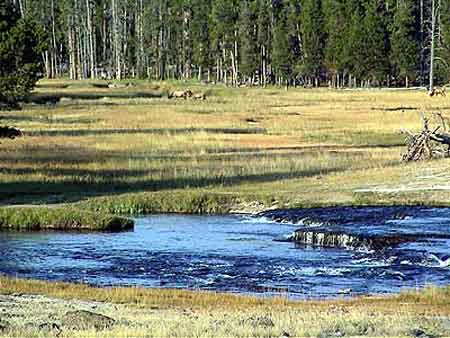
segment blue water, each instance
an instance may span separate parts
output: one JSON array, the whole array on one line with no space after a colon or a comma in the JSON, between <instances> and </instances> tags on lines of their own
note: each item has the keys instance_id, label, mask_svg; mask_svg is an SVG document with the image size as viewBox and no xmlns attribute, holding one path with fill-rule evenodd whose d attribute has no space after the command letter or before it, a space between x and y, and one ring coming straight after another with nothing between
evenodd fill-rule
<instances>
[{"instance_id":1,"label":"blue water","mask_svg":"<svg viewBox=\"0 0 450 338\"><path fill-rule=\"evenodd\" d=\"M283 294L295 298L310 298L333 297L341 295L382 294L399 292L403 288L417 288L428 284L445 285L450 284L450 268L445 263L445 259L450 253L450 240L444 238L425 240L409 243L380 252L306 247L287 242L279 242L299 228L299 224L284 224L276 223L267 218L244 216L210 216L161 215L138 218L134 232L85 234L75 233L0 233L0 273L19 277L80 282L103 286L117 285L210 290L263 295ZM401 219L387 218L373 226L404 232L437 232L450 235L450 211L446 208L434 211L418 213ZM375 231L359 219L353 226L361 231Z\"/></svg>"}]
</instances>

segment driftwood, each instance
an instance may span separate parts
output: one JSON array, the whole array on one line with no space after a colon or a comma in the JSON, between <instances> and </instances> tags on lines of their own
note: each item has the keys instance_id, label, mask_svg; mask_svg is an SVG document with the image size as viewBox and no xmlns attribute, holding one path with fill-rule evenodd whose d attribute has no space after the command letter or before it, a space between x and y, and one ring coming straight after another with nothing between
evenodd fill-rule
<instances>
[{"instance_id":1,"label":"driftwood","mask_svg":"<svg viewBox=\"0 0 450 338\"><path fill-rule=\"evenodd\" d=\"M409 162L410 161L418 161L429 160L435 158L439 158L450 157L450 134L447 132L449 123L447 119L446 119L440 114L434 114L435 120L440 124L432 129L430 127L430 119L422 115L422 129L419 133L415 134L407 130L401 130L406 136L407 150L403 155L403 161Z\"/></svg>"},{"instance_id":2,"label":"driftwood","mask_svg":"<svg viewBox=\"0 0 450 338\"><path fill-rule=\"evenodd\" d=\"M5 138L14 139L22 136L22 132L18 129L12 127L4 126L0 126L0 138Z\"/></svg>"}]
</instances>

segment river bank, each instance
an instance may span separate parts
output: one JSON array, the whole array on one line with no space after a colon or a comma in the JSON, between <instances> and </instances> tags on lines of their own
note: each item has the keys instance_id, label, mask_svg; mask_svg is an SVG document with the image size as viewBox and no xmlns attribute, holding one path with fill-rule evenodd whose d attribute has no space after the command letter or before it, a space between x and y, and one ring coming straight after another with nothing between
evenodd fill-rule
<instances>
[{"instance_id":1,"label":"river bank","mask_svg":"<svg viewBox=\"0 0 450 338\"><path fill-rule=\"evenodd\" d=\"M439 193L428 195L423 192L418 194L380 193L369 193L357 195L339 201L326 199L310 200L298 202L289 195L283 195L283 192L270 194L210 192L196 189L192 190L187 190L132 193L87 198L79 202L69 203L53 203L35 204L13 204L0 206L0 230L65 230L118 231L132 229L133 223L130 217L142 215L161 214L219 215L236 214L250 214L254 215L275 210L286 210L340 207L390 207L394 206L405 207L415 207L419 206L434 207L450 207L450 199L438 199Z\"/></svg>"},{"instance_id":2,"label":"river bank","mask_svg":"<svg viewBox=\"0 0 450 338\"><path fill-rule=\"evenodd\" d=\"M116 216L110 214L85 210L71 206L53 206L49 207L43 206L30 206L8 207L0 208L0 231L98 231L121 231L132 230L134 226L134 221L128 218Z\"/></svg>"},{"instance_id":3,"label":"river bank","mask_svg":"<svg viewBox=\"0 0 450 338\"><path fill-rule=\"evenodd\" d=\"M294 302L282 298L266 299L211 293L174 290L152 290L137 288L122 288L100 289L81 285L0 278L0 337L85 337L89 336L102 337L218 337L230 336L237 337L344 337L358 336L385 337L433 337L450 335L450 289L429 288L418 292L405 293L394 297L360 298L349 300Z\"/></svg>"}]
</instances>

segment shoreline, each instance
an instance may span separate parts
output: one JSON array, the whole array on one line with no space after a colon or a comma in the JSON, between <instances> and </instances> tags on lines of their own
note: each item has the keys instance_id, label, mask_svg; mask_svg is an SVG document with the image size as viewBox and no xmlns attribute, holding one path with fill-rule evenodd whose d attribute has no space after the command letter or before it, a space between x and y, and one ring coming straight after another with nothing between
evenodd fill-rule
<instances>
[{"instance_id":1,"label":"shoreline","mask_svg":"<svg viewBox=\"0 0 450 338\"><path fill-rule=\"evenodd\" d=\"M47 230L70 231L124 231L133 229L134 221L130 218L144 215L161 214L212 215L246 214L255 215L276 210L321 209L329 208L402 207L417 207L440 208L450 207L450 202L437 201L421 199L399 200L392 196L381 198L356 199L350 202L331 202L327 201L303 203L294 203L288 200L284 200L283 196L262 196L222 193L199 191L177 191L169 193L163 192L135 193L91 198L81 202L33 205L35 204L6 205L0 206L0 231L7 230L32 231Z\"/></svg>"}]
</instances>

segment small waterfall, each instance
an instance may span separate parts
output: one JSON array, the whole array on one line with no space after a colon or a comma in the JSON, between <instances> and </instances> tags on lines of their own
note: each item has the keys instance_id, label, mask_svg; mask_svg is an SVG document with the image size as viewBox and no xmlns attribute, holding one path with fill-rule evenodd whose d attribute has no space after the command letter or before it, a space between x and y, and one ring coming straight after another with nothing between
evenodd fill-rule
<instances>
[{"instance_id":1,"label":"small waterfall","mask_svg":"<svg viewBox=\"0 0 450 338\"><path fill-rule=\"evenodd\" d=\"M301 229L294 232L288 240L304 245L322 247L366 250L381 250L405 243L412 242L418 239L418 236L410 235L395 235L375 236L355 234L351 234L340 232L336 232L330 231Z\"/></svg>"}]
</instances>

